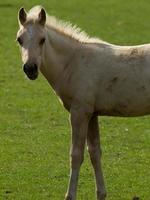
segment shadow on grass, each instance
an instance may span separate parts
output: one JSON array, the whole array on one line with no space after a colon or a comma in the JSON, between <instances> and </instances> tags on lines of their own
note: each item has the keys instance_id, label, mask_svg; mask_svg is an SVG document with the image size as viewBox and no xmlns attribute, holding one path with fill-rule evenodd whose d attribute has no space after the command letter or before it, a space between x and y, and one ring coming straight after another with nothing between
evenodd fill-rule
<instances>
[{"instance_id":1,"label":"shadow on grass","mask_svg":"<svg viewBox=\"0 0 150 200\"><path fill-rule=\"evenodd\" d=\"M0 8L11 8L16 7L16 5L9 3L0 3Z\"/></svg>"},{"instance_id":2,"label":"shadow on grass","mask_svg":"<svg viewBox=\"0 0 150 200\"><path fill-rule=\"evenodd\" d=\"M138 197L133 197L133 200L140 200L140 198Z\"/></svg>"}]
</instances>

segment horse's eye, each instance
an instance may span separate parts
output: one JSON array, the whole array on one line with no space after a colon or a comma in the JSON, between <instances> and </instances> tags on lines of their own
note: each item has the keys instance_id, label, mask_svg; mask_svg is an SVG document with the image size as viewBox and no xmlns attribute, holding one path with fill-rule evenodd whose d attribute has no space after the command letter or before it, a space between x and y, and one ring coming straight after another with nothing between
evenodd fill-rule
<instances>
[{"instance_id":1,"label":"horse's eye","mask_svg":"<svg viewBox=\"0 0 150 200\"><path fill-rule=\"evenodd\" d=\"M18 42L22 47L23 43L23 42L21 38L19 36L17 39Z\"/></svg>"},{"instance_id":2,"label":"horse's eye","mask_svg":"<svg viewBox=\"0 0 150 200\"><path fill-rule=\"evenodd\" d=\"M39 44L42 45L44 44L45 40L45 38L43 38L41 39Z\"/></svg>"}]
</instances>

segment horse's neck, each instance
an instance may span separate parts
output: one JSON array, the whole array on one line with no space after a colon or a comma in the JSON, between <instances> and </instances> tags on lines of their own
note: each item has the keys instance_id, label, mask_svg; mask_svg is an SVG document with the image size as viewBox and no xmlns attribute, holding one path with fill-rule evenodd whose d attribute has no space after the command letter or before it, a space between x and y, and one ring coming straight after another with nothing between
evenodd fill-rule
<instances>
[{"instance_id":1,"label":"horse's neck","mask_svg":"<svg viewBox=\"0 0 150 200\"><path fill-rule=\"evenodd\" d=\"M64 68L75 51L75 50L77 46L77 42L67 36L52 29L48 30L47 31L47 41L44 46L43 49L43 51L41 71L48 81L52 86L53 87L55 87L55 85L60 76L63 71Z\"/></svg>"}]
</instances>

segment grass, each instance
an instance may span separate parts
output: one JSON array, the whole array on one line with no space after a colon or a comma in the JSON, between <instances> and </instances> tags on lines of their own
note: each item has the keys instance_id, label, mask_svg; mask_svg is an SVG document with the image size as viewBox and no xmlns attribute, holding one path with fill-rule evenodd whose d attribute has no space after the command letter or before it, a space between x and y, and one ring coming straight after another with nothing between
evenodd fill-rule
<instances>
[{"instance_id":1,"label":"grass","mask_svg":"<svg viewBox=\"0 0 150 200\"><path fill-rule=\"evenodd\" d=\"M69 157L70 127L68 117L68 113L63 109L54 93L41 75L37 81L32 82L25 79L21 67L21 61L17 45L15 43L15 37L18 26L17 23L17 13L19 8L23 5L28 9L34 5L42 2L38 0L14 1L6 0L0 3L0 62L1 60L0 73L0 199L15 200L58 200L63 199L66 191L69 174ZM133 196L139 196L141 200L148 200L150 195L150 172L149 168L150 164L150 132L149 117L135 118L117 118L103 117L100 119L103 154L103 166L108 195L108 200L131 200ZM150 5L148 1L144 0L139 1L133 0L106 0L97 0L93 1L87 0L63 0L59 1L51 0L47 1L43 0L42 4L47 9L48 13L77 24L85 30L91 35L100 37L112 43L127 45L146 43L150 41L150 26L149 17ZM81 172L78 190L78 200L95 200L93 172L86 152L85 160Z\"/></svg>"}]
</instances>

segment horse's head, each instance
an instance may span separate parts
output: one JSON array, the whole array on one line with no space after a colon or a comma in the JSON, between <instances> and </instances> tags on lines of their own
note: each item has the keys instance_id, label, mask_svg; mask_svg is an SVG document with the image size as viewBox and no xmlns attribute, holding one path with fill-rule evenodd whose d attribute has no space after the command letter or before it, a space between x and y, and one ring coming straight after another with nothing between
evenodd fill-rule
<instances>
[{"instance_id":1,"label":"horse's head","mask_svg":"<svg viewBox=\"0 0 150 200\"><path fill-rule=\"evenodd\" d=\"M45 42L45 33L44 28L46 20L46 13L44 9L42 7L39 11L38 16L31 16L31 13L27 14L23 7L21 8L18 14L18 19L20 28L17 34L17 40L21 48L22 59L23 63L23 69L29 79L34 80L38 77L38 71L41 65L42 59L42 52L43 46Z\"/></svg>"}]
</instances>

